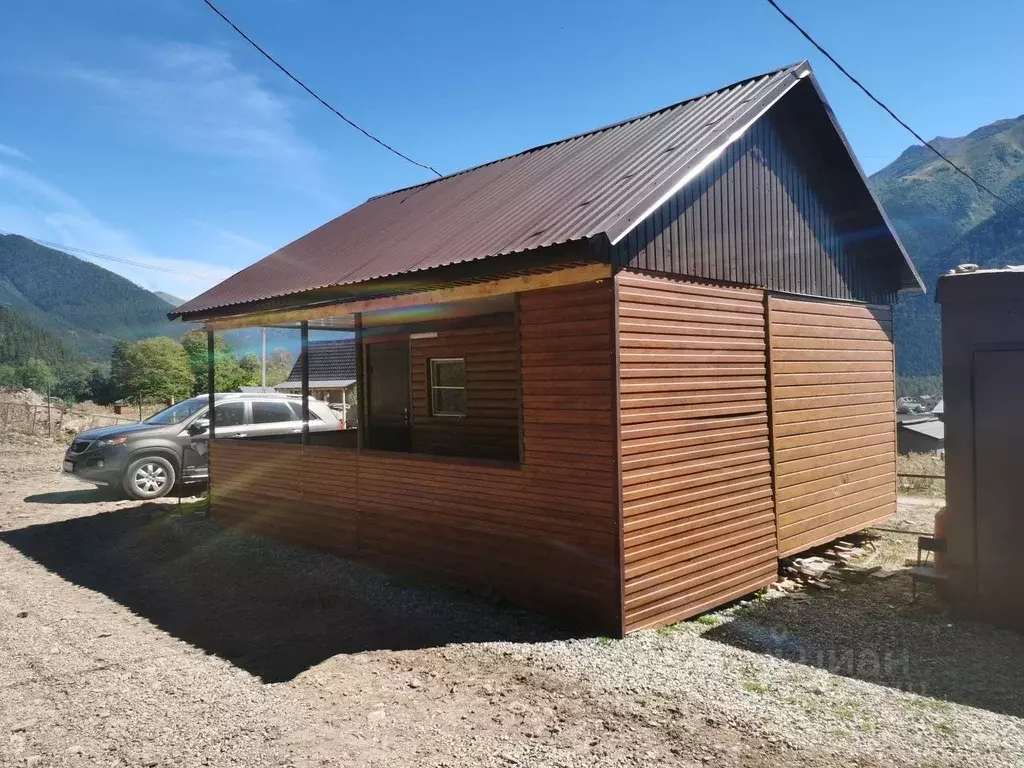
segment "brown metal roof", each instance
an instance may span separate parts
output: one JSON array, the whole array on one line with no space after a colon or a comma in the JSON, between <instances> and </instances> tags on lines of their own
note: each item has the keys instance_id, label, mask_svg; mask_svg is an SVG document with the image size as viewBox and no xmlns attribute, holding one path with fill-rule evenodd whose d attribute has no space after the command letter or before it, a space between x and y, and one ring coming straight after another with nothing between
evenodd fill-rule
<instances>
[{"instance_id":1,"label":"brown metal roof","mask_svg":"<svg viewBox=\"0 0 1024 768\"><path fill-rule=\"evenodd\" d=\"M685 183L708 159L716 156L746 127L810 71L804 62L761 75L658 111L524 152L417 186L373 198L238 273L174 310L172 316L207 312L214 309L544 247L604 235L614 243L669 192Z\"/></svg>"}]
</instances>

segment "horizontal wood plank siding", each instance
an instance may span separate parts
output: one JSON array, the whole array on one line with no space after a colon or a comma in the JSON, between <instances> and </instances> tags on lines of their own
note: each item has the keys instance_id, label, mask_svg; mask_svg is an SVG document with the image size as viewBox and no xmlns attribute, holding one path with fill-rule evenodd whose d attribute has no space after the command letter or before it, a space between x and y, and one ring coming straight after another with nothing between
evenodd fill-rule
<instances>
[{"instance_id":1,"label":"horizontal wood plank siding","mask_svg":"<svg viewBox=\"0 0 1024 768\"><path fill-rule=\"evenodd\" d=\"M699 613L758 589L775 579L777 558L768 433L765 321L762 291L710 286L624 272L617 277L624 556L624 607L626 631L667 624Z\"/></svg>"},{"instance_id":2,"label":"horizontal wood plank siding","mask_svg":"<svg viewBox=\"0 0 1024 768\"><path fill-rule=\"evenodd\" d=\"M515 325L501 326L438 331L435 337L410 339L412 418L411 437L413 452L507 460L519 459L519 362L518 339ZM465 417L432 416L430 408L429 362L431 358L460 358L465 359L467 407Z\"/></svg>"},{"instance_id":3,"label":"horizontal wood plank siding","mask_svg":"<svg viewBox=\"0 0 1024 768\"><path fill-rule=\"evenodd\" d=\"M790 555L880 522L896 512L896 484L895 401L891 309L887 306L857 305L774 296L768 298L772 369L772 405L775 445L773 454L779 522L780 556Z\"/></svg>"},{"instance_id":4,"label":"horizontal wood plank siding","mask_svg":"<svg viewBox=\"0 0 1024 768\"><path fill-rule=\"evenodd\" d=\"M433 456L240 441L215 441L211 461L214 518L228 524L301 544L330 549L399 568L427 572L452 581L495 590L524 605L577 618L606 634L620 631L618 525L612 397L612 280L533 292L521 295L522 433L524 460L519 464Z\"/></svg>"}]
</instances>

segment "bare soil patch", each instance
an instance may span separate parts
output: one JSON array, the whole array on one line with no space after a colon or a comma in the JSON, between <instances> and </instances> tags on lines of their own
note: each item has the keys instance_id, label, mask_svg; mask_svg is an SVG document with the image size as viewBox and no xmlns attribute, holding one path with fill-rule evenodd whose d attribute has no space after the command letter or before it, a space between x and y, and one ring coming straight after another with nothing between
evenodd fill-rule
<instances>
[{"instance_id":1,"label":"bare soil patch","mask_svg":"<svg viewBox=\"0 0 1024 768\"><path fill-rule=\"evenodd\" d=\"M1015 765L1024 760L1020 669L1024 651L1022 636L950 620L934 598L910 606L907 577L851 583L847 588L747 603L657 632L641 632L622 641L577 635L573 628L461 591L383 572L333 556L232 532L171 500L149 505L122 500L59 476L61 446L27 437L0 443L0 765L52 766L342 766L586 766L697 765L750 766ZM879 557L901 560L917 528L931 523L926 504L906 506L891 530L877 533ZM888 653L896 677L874 674L866 659ZM829 667L829 648L859 661L852 667Z\"/></svg>"}]
</instances>

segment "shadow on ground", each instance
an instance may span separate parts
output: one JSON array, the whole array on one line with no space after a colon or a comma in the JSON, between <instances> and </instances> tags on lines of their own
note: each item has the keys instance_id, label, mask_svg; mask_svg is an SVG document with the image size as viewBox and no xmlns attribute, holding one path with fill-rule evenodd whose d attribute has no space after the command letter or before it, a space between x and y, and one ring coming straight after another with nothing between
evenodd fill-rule
<instances>
[{"instance_id":1,"label":"shadow on ground","mask_svg":"<svg viewBox=\"0 0 1024 768\"><path fill-rule=\"evenodd\" d=\"M1024 635L986 625L952 619L930 586L922 586L918 602L911 602L911 580L905 572L885 580L873 579L837 585L830 591L794 595L737 606L732 620L702 634L705 638L882 685L941 700L947 700L1019 717L1024 716Z\"/></svg>"},{"instance_id":2,"label":"shadow on ground","mask_svg":"<svg viewBox=\"0 0 1024 768\"><path fill-rule=\"evenodd\" d=\"M268 682L284 682L334 654L387 649L416 649L458 642L491 641L535 641L570 636L568 631L532 614L460 591L387 574L347 559L229 530L195 513L169 513L166 507L150 504L0 533L0 539L66 580L106 595L172 635L231 662Z\"/></svg>"},{"instance_id":3,"label":"shadow on ground","mask_svg":"<svg viewBox=\"0 0 1024 768\"><path fill-rule=\"evenodd\" d=\"M117 493L108 488L96 487L84 488L74 490L44 493L31 495L24 498L24 502L44 504L92 504L104 501L108 501L119 498Z\"/></svg>"}]
</instances>

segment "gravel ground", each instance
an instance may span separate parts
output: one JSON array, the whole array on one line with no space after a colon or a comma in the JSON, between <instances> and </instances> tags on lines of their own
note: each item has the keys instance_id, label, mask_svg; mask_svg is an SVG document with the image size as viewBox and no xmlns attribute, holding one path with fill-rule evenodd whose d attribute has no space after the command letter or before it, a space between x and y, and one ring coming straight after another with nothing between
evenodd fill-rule
<instances>
[{"instance_id":1,"label":"gravel ground","mask_svg":"<svg viewBox=\"0 0 1024 768\"><path fill-rule=\"evenodd\" d=\"M624 640L573 637L571 628L466 593L380 572L336 557L231 532L173 502L146 504L118 500L58 475L60 448L26 437L0 445L0 765L69 766L518 766L699 766L995 766L1024 764L1024 636L947 618L932 594L911 606L906 575L852 581L831 590L749 602L659 631L637 633ZM899 564L912 552L915 532L930 530L934 502L904 503L896 520L872 537L877 563Z\"/></svg>"}]
</instances>

